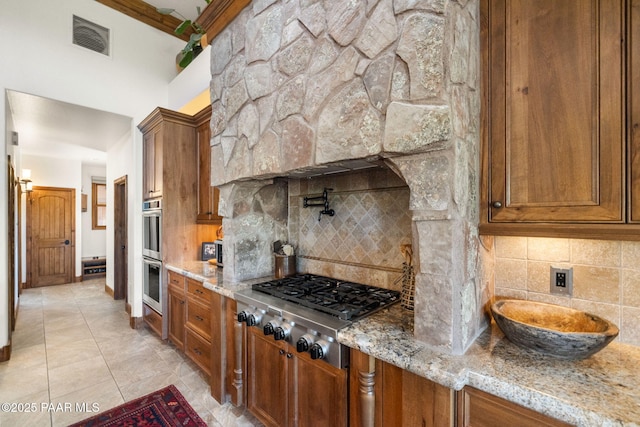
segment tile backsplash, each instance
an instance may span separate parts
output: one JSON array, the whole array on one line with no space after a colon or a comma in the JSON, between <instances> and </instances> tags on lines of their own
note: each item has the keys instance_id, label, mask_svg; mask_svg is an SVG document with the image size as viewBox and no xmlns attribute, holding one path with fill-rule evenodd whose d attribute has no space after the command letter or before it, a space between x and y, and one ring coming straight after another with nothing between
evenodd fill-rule
<instances>
[{"instance_id":1,"label":"tile backsplash","mask_svg":"<svg viewBox=\"0 0 640 427\"><path fill-rule=\"evenodd\" d=\"M620 330L618 341L640 347L640 242L630 242L572 239L511 237L495 236L495 297L511 297L551 303L587 311L605 318L616 324ZM573 297L568 297L550 294L550 270L551 266L562 268L573 268Z\"/></svg>"},{"instance_id":2,"label":"tile backsplash","mask_svg":"<svg viewBox=\"0 0 640 427\"><path fill-rule=\"evenodd\" d=\"M399 249L401 244L411 243L411 213L409 209L410 189L390 169L330 176L308 180L289 180L289 231L292 242L297 246L299 267L302 271L332 276L389 288L395 288L394 281L400 274L404 259ZM328 196L331 209L335 209L335 216L319 215L322 207L302 208L304 196L319 196L325 187L332 188Z\"/></svg>"}]
</instances>

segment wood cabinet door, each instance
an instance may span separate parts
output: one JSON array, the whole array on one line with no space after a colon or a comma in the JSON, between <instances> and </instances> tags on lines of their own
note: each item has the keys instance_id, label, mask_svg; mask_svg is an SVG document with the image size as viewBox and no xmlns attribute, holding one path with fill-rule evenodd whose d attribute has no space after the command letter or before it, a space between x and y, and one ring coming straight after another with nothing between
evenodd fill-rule
<instances>
[{"instance_id":1,"label":"wood cabinet door","mask_svg":"<svg viewBox=\"0 0 640 427\"><path fill-rule=\"evenodd\" d=\"M168 337L176 346L179 350L184 351L185 321L185 300L184 289L177 289L169 284L168 289Z\"/></svg>"},{"instance_id":2,"label":"wood cabinet door","mask_svg":"<svg viewBox=\"0 0 640 427\"><path fill-rule=\"evenodd\" d=\"M352 348L351 352L350 377L350 425L382 427L390 426L405 427L421 426L428 427L449 427L454 425L454 392L450 389L388 363L376 359L372 367L372 358L361 352ZM371 401L364 395L369 391L373 386L373 396L374 408L364 406L371 405ZM366 421L369 417L366 412L373 413L373 423Z\"/></svg>"},{"instance_id":3,"label":"wood cabinet door","mask_svg":"<svg viewBox=\"0 0 640 427\"><path fill-rule=\"evenodd\" d=\"M251 327L247 329L247 356L248 366L247 370L248 388L247 406L250 412L268 427L287 427L289 406L288 396L289 375L286 345L283 341L275 342L271 336L264 336L261 328Z\"/></svg>"},{"instance_id":4,"label":"wood cabinet door","mask_svg":"<svg viewBox=\"0 0 640 427\"><path fill-rule=\"evenodd\" d=\"M483 157L484 178L483 221L496 222L527 222L624 223L624 108L622 35L624 30L623 1L571 0L482 0L483 82L485 96L482 107L483 135L485 146Z\"/></svg>"},{"instance_id":5,"label":"wood cabinet door","mask_svg":"<svg viewBox=\"0 0 640 427\"><path fill-rule=\"evenodd\" d=\"M640 0L629 0L627 49L628 59L627 83L628 115L628 129L627 136L629 147L629 210L629 222L640 223Z\"/></svg>"},{"instance_id":6,"label":"wood cabinet door","mask_svg":"<svg viewBox=\"0 0 640 427\"><path fill-rule=\"evenodd\" d=\"M196 131L197 143L198 175L197 184L198 210L196 219L198 223L206 223L221 224L221 218L218 214L219 189L211 186L211 133L210 128L211 106L209 106L195 116L197 124Z\"/></svg>"},{"instance_id":7,"label":"wood cabinet door","mask_svg":"<svg viewBox=\"0 0 640 427\"><path fill-rule=\"evenodd\" d=\"M347 403L348 399L347 388L347 370L340 369L318 360L312 360L308 353L294 353L291 347L286 355L289 361L289 369L294 373L289 377L290 381L289 391L293 394L288 398L292 401L289 426L310 427L322 427L326 426L339 427L346 427L348 423Z\"/></svg>"},{"instance_id":8,"label":"wood cabinet door","mask_svg":"<svg viewBox=\"0 0 640 427\"><path fill-rule=\"evenodd\" d=\"M163 182L162 175L163 168L162 145L162 126L157 126L144 135L143 140L143 197L145 200L162 196L162 186Z\"/></svg>"},{"instance_id":9,"label":"wood cabinet door","mask_svg":"<svg viewBox=\"0 0 640 427\"><path fill-rule=\"evenodd\" d=\"M510 427L514 426L525 427L563 427L571 425L554 419L513 403L471 387L466 387L458 393L458 426L463 427Z\"/></svg>"}]
</instances>

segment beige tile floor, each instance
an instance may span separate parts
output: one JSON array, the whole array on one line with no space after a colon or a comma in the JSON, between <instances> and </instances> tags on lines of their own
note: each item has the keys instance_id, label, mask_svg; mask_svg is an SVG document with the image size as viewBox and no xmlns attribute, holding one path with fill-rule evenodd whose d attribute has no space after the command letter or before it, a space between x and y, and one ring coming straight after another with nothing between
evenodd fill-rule
<instances>
[{"instance_id":1,"label":"beige tile floor","mask_svg":"<svg viewBox=\"0 0 640 427\"><path fill-rule=\"evenodd\" d=\"M261 425L249 415L228 404L221 405L211 397L207 381L194 364L172 345L164 342L146 329L131 330L123 301L115 301L104 292L104 278L79 283L25 290L21 295L18 319L13 337L11 360L0 364L0 426L58 427L68 425L171 384L175 385L210 427L245 427Z\"/></svg>"}]
</instances>

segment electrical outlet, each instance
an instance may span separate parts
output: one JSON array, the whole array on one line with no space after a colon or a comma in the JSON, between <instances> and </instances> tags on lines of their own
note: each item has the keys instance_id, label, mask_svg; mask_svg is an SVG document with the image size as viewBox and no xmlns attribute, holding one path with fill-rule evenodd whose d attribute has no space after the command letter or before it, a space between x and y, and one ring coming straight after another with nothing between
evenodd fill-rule
<instances>
[{"instance_id":1,"label":"electrical outlet","mask_svg":"<svg viewBox=\"0 0 640 427\"><path fill-rule=\"evenodd\" d=\"M550 272L550 292L557 295L572 296L573 288L573 268L565 269L551 267Z\"/></svg>"}]
</instances>

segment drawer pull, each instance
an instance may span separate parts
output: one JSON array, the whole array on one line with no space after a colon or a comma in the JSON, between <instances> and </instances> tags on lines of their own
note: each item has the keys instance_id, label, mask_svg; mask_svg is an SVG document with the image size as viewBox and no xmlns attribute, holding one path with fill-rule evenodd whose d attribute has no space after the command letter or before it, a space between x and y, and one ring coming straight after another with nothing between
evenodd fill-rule
<instances>
[{"instance_id":1,"label":"drawer pull","mask_svg":"<svg viewBox=\"0 0 640 427\"><path fill-rule=\"evenodd\" d=\"M203 321L204 319L200 316L196 315L195 318L199 321Z\"/></svg>"},{"instance_id":2,"label":"drawer pull","mask_svg":"<svg viewBox=\"0 0 640 427\"><path fill-rule=\"evenodd\" d=\"M203 294L203 291L199 289L196 289L195 292L199 294Z\"/></svg>"},{"instance_id":3,"label":"drawer pull","mask_svg":"<svg viewBox=\"0 0 640 427\"><path fill-rule=\"evenodd\" d=\"M195 354L200 355L202 354L200 350L198 348L194 348L194 350L193 350Z\"/></svg>"}]
</instances>

